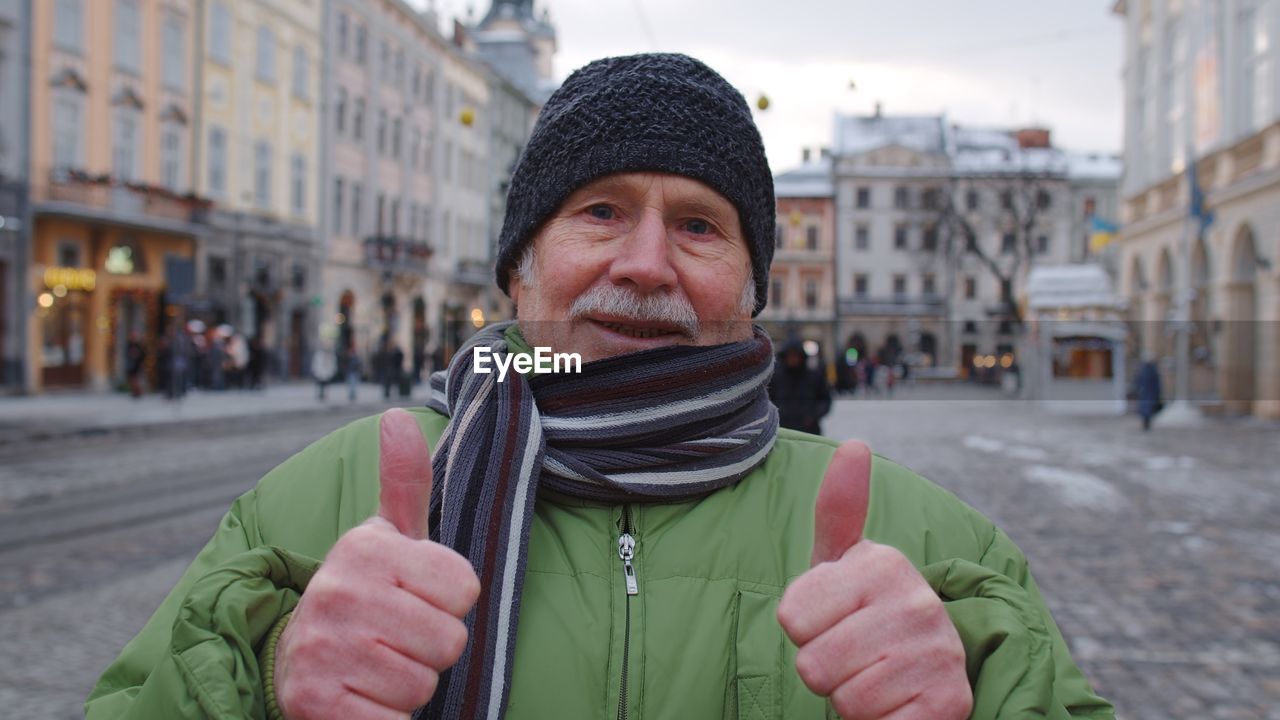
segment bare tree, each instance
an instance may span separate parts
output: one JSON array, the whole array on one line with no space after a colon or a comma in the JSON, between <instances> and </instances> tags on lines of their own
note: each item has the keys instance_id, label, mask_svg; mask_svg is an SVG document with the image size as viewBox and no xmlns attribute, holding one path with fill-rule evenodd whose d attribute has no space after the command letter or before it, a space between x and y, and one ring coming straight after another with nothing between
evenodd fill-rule
<instances>
[{"instance_id":1,"label":"bare tree","mask_svg":"<svg viewBox=\"0 0 1280 720\"><path fill-rule=\"evenodd\" d=\"M1037 238L1049 232L1040 226L1052 203L1052 188L1064 178L1059 172L1010 171L997 173L953 176L943 196L937 223L943 254L957 269L965 256L973 257L997 281L1000 292L995 317L1012 322L1016 330L1024 319L1015 294L1017 283L1028 270L1035 255L1041 251ZM982 243L983 219L1000 233L1000 246L993 251ZM997 208L983 208L981 198L995 194Z\"/></svg>"}]
</instances>

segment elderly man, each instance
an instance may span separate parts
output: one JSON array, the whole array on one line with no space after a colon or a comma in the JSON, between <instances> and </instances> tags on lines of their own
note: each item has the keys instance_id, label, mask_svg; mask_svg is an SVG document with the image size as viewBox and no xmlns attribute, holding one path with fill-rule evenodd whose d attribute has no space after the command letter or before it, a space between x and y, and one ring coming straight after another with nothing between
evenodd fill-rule
<instances>
[{"instance_id":1,"label":"elderly man","mask_svg":"<svg viewBox=\"0 0 1280 720\"><path fill-rule=\"evenodd\" d=\"M720 75L680 55L641 55L594 62L572 75L546 104L512 180L497 269L497 282L516 301L518 322L481 330L433 382L430 408L354 422L285 462L240 499L147 626L104 675L87 702L87 717L582 718L869 718L1114 717L1074 665L1016 546L990 522L938 487L853 442L842 445L779 427L766 391L772 368L772 344L750 321L765 304L775 213L770 172L746 102ZM581 372L480 373L472 350L501 363L545 348L582 355Z\"/></svg>"}]
</instances>

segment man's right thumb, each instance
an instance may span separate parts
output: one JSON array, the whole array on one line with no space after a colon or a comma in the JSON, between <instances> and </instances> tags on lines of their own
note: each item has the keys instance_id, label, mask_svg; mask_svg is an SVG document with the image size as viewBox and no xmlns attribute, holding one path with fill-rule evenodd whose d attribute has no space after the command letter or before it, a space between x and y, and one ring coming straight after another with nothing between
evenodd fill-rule
<instances>
[{"instance_id":1,"label":"man's right thumb","mask_svg":"<svg viewBox=\"0 0 1280 720\"><path fill-rule=\"evenodd\" d=\"M432 487L432 471L429 447L420 427L411 414L399 407L385 412L380 419L380 495L378 515L393 524L401 534L414 539L428 538L428 522L429 504Z\"/></svg>"}]
</instances>

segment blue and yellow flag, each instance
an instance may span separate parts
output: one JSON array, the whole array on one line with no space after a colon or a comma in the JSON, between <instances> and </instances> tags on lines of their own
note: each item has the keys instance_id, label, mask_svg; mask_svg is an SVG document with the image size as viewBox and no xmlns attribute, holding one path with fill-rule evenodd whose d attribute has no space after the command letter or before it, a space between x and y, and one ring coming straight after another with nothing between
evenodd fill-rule
<instances>
[{"instance_id":1,"label":"blue and yellow flag","mask_svg":"<svg viewBox=\"0 0 1280 720\"><path fill-rule=\"evenodd\" d=\"M1102 219L1096 216L1090 216L1090 238L1089 245L1091 253L1097 253L1102 251L1114 240L1119 228L1117 224Z\"/></svg>"}]
</instances>

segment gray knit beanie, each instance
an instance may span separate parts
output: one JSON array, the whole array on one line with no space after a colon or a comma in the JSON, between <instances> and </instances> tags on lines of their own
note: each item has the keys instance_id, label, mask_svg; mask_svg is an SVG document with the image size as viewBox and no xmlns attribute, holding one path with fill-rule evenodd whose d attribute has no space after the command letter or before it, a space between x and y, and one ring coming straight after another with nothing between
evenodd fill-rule
<instances>
[{"instance_id":1,"label":"gray knit beanie","mask_svg":"<svg viewBox=\"0 0 1280 720\"><path fill-rule=\"evenodd\" d=\"M737 208L751 258L757 298L753 316L767 303L769 269L774 249L775 205L773 181L759 133L744 97L715 71L695 59L679 54L641 54L597 60L575 71L545 103L511 179L496 268L498 287L508 293L509 277L524 249L541 225L576 189L601 177L622 172L666 172L697 179L719 192Z\"/></svg>"}]
</instances>

